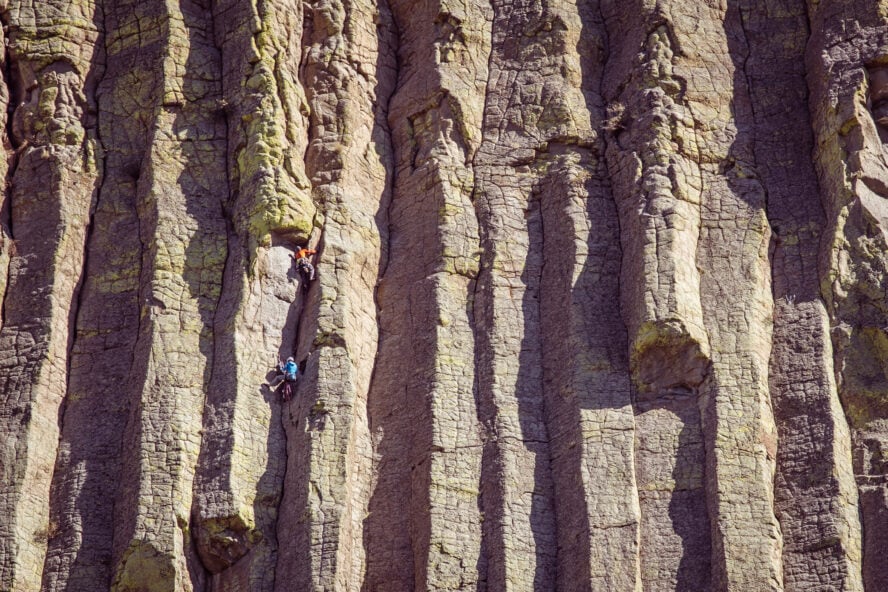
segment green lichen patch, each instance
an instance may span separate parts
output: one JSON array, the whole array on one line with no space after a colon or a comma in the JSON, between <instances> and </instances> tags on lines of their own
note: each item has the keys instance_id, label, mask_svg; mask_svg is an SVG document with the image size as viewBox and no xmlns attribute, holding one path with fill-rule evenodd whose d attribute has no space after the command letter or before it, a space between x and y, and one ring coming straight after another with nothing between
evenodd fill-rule
<instances>
[{"instance_id":1,"label":"green lichen patch","mask_svg":"<svg viewBox=\"0 0 888 592\"><path fill-rule=\"evenodd\" d=\"M133 543L124 554L120 562L112 584L111 592L176 592L176 577L175 560L172 553L165 553L158 549L152 543Z\"/></svg>"}]
</instances>

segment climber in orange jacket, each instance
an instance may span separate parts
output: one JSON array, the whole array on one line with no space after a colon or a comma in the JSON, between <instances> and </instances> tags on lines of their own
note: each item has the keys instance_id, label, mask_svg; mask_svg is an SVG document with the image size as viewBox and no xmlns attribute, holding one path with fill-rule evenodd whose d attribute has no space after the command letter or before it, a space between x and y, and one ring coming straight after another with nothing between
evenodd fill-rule
<instances>
[{"instance_id":1,"label":"climber in orange jacket","mask_svg":"<svg viewBox=\"0 0 888 592\"><path fill-rule=\"evenodd\" d=\"M296 262L297 270L301 272L306 283L315 280L315 269L310 260L310 256L316 253L315 249L301 248L292 255Z\"/></svg>"}]
</instances>

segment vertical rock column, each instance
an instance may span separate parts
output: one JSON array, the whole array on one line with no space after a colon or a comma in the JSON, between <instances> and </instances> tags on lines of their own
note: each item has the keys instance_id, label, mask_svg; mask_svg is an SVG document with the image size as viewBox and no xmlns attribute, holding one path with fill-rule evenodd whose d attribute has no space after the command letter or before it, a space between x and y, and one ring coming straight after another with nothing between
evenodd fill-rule
<instances>
[{"instance_id":1,"label":"vertical rock column","mask_svg":"<svg viewBox=\"0 0 888 592\"><path fill-rule=\"evenodd\" d=\"M152 102L156 40L133 26L136 18L133 4L118 3L102 15L108 62L97 92L99 134L105 151L103 176L88 243L89 266L86 270L71 355L64 420L53 483L50 518L54 525L44 570L44 589L54 591L78 589L87 592L108 592L113 570L114 497L120 481L122 439L132 395L128 385L140 323L139 283L142 266L142 247L136 198L144 155L153 119Z\"/></svg>"},{"instance_id":2,"label":"vertical rock column","mask_svg":"<svg viewBox=\"0 0 888 592\"><path fill-rule=\"evenodd\" d=\"M316 258L317 280L312 283L298 332L297 359L309 358L296 400L285 411L288 452L287 476L278 530L289 534L282 539L276 574L278 590L290 590L294 582L307 589L358 590L365 573L365 559L361 535L370 493L372 448L367 417L367 399L378 339L376 285L384 262L391 166L391 152L385 120L387 103L394 84L394 56L389 46L390 18L386 7L370 1L352 2L305 2L300 79L306 91L309 142L305 157L305 169L312 186L312 198L324 212L323 233Z\"/></svg>"},{"instance_id":3,"label":"vertical rock column","mask_svg":"<svg viewBox=\"0 0 888 592\"><path fill-rule=\"evenodd\" d=\"M819 292L818 253L824 219L818 182L811 158L814 141L810 128L804 55L808 34L807 11L803 0L745 0L738 3L748 49L743 53L754 121L754 149L756 169L767 194L767 214L775 237L772 260L773 291L775 299L773 348L770 362L769 379L778 434L777 472L775 484L775 508L784 540L784 585L787 592L820 589L862 590L859 518L856 487L851 464L851 438L838 396L833 368L828 316Z\"/></svg>"},{"instance_id":4,"label":"vertical rock column","mask_svg":"<svg viewBox=\"0 0 888 592\"><path fill-rule=\"evenodd\" d=\"M543 71L542 114L534 122L541 139L550 140L537 149L533 169L540 177L532 195L539 200L544 260L540 278L539 299L545 414L550 441L551 468L554 488L557 543L556 582L537 586L554 585L560 590L636 589L639 579L639 504L635 485L633 409L631 403L626 328L620 316L620 236L618 212L607 180L604 138L600 135L605 115L601 92L607 34L597 2L553 6L537 32L537 41L551 49Z\"/></svg>"},{"instance_id":5,"label":"vertical rock column","mask_svg":"<svg viewBox=\"0 0 888 592\"><path fill-rule=\"evenodd\" d=\"M629 327L637 395L639 488L642 502L642 576L647 588L779 589L781 585L780 534L773 512L773 478L776 438L767 385L771 306L764 190L753 178L748 99L738 46L742 37L738 11L701 4L643 2L605 14L637 23L615 48L609 66L635 80L621 88L621 78L607 76L613 133L608 155L621 215L624 244L624 311ZM669 320L648 325L663 333L663 337L645 337L648 318ZM695 559L712 547L711 573ZM633 195L641 188L643 197L620 203L624 194ZM658 356L658 343L668 344L669 357ZM712 538L705 535L704 499ZM633 288L648 282L647 297ZM623 31L616 19L609 31ZM651 248L632 247L637 240ZM705 458L705 481L700 469Z\"/></svg>"},{"instance_id":6,"label":"vertical rock column","mask_svg":"<svg viewBox=\"0 0 888 592\"><path fill-rule=\"evenodd\" d=\"M617 589L636 590L639 566L639 504L635 486L633 410L631 404L626 336L619 312L619 226L617 214L608 186L603 185L603 146L587 151L571 146L562 155L554 156L540 187L542 220L546 233L546 263L543 270L540 300L546 416L550 437L558 538L557 590Z\"/></svg>"},{"instance_id":7,"label":"vertical rock column","mask_svg":"<svg viewBox=\"0 0 888 592\"><path fill-rule=\"evenodd\" d=\"M0 136L0 145L7 154L6 158L0 158L0 178L7 180L12 162L12 145L7 133L8 125L8 113L10 102L9 58L8 50L0 52L0 68L3 72L0 79L0 126L4 131ZM9 261L13 253L14 243L9 227L9 208L10 198L8 190L0 202L0 307L5 296L8 279ZM8 26L8 10L9 0L0 1L0 22ZM8 40L6 30L0 33L0 41L8 48ZM2 318L0 318L0 326L2 326Z\"/></svg>"},{"instance_id":8,"label":"vertical rock column","mask_svg":"<svg viewBox=\"0 0 888 592\"><path fill-rule=\"evenodd\" d=\"M381 340L369 403L376 478L364 538L368 554L366 590L453 590L479 587L481 524L478 501L481 460L481 446L474 392L475 377L471 301L478 264L478 231L471 200L474 172L470 164L481 137L481 121L489 48L489 8L475 4L447 1L416 4L400 0L390 3L399 35L399 81L388 112L396 161L394 190L390 209L389 262L379 289Z\"/></svg>"},{"instance_id":9,"label":"vertical rock column","mask_svg":"<svg viewBox=\"0 0 888 592\"><path fill-rule=\"evenodd\" d=\"M219 52L213 44L211 11L198 5L156 1L128 7L138 27L151 42L143 55L155 76L144 81L151 86L152 122L137 193L143 260L140 288L141 320L129 385L134 400L124 438L124 458L115 510L115 566L112 591L202 590L205 573L194 552L190 528L192 485L200 444L200 428L213 351L213 316L219 298L226 253L226 232L221 203L227 195L225 121L216 114L221 93Z\"/></svg>"},{"instance_id":10,"label":"vertical rock column","mask_svg":"<svg viewBox=\"0 0 888 592\"><path fill-rule=\"evenodd\" d=\"M752 132L754 123L744 59L746 44L737 6L721 7L676 3L672 12L677 49L697 43L702 61L682 61L677 73L687 83L687 98L694 124L703 182L701 228L696 264L701 268L701 298L712 355L712 369L701 388L706 457L705 478L712 537L712 588L720 590L783 590L782 537L774 512L774 477L777 442L768 381L773 309L769 247L771 235L766 216L766 193L756 174Z\"/></svg>"},{"instance_id":11,"label":"vertical rock column","mask_svg":"<svg viewBox=\"0 0 888 592\"><path fill-rule=\"evenodd\" d=\"M781 588L780 533L773 511L773 481L776 438L767 383L772 309L767 249L769 238L762 187L752 176L753 159L748 132L750 119L745 79L735 45L742 36L738 11L696 3L644 3L620 8L620 15L645 14L633 46L611 55L614 69L631 64L640 44L643 63L636 65L639 94L608 106L615 117L625 108L631 110L615 120L615 138L609 147L609 166L621 166L610 152L637 138L640 164L626 160L625 168L645 171L644 158L650 158L649 195L654 198L634 215L654 217L653 224L675 229L672 240L664 233L664 243L676 249L678 239L691 248L695 227L700 224L696 255L672 251L657 242L651 264L667 253L671 257L643 272L655 286L689 257L702 272L699 283L702 317L693 309L680 310L697 299L694 272L674 276L685 292L667 290L653 304L676 306L688 328L701 321L709 342L711 365L706 363L707 347L687 328L678 359L650 357L654 369L671 368L666 374L644 371L639 348L632 346L638 412L650 417L638 420L639 486L642 503L642 575L646 587L653 590L674 586L731 590L775 590ZM712 539L706 538L700 485L704 485ZM711 575L695 560L712 545ZM630 302L624 302L631 339L637 344ZM630 243L645 230L633 232L630 220L621 226ZM626 245L624 270L632 271L632 245ZM664 545L663 532L673 545L644 550L651 540ZM619 204L620 180L625 170L612 171ZM700 203L699 215L686 204ZM675 553L677 535L681 540L681 553ZM705 449L705 475L699 472ZM699 395L700 417L693 407Z\"/></svg>"},{"instance_id":12,"label":"vertical rock column","mask_svg":"<svg viewBox=\"0 0 888 592\"><path fill-rule=\"evenodd\" d=\"M603 271L586 241L602 241L594 248L617 248L616 222L607 192L595 182L595 173L601 174L601 147L591 128L601 121L600 100L597 96L603 30L594 6L529 1L513 3L493 2L492 45L482 144L474 161L476 173L475 198L482 249L481 267L474 302L479 409L486 435L482 481L482 501L489 590L533 590L557 585L573 590L596 585L634 589L637 581L637 512L631 454L631 420L626 368L619 377L624 354L597 349L593 332L582 326L580 311L591 313L590 325L598 322L594 301L617 286L607 280L592 292L585 292L592 275ZM598 436L613 429L628 437L614 459ZM594 235L585 230L593 211L604 219ZM578 368L597 355L600 365L583 377Z\"/></svg>"},{"instance_id":13,"label":"vertical rock column","mask_svg":"<svg viewBox=\"0 0 888 592\"><path fill-rule=\"evenodd\" d=\"M75 315L84 260L84 249L101 166L95 127L95 86L102 59L94 3L61 1L13 2L8 7L10 66L16 92L12 131L19 154L8 199L16 253L11 257L0 340L0 490L0 590L39 591L47 541L55 526L49 522L50 485L59 437L61 411L67 383L71 318Z\"/></svg>"},{"instance_id":14,"label":"vertical rock column","mask_svg":"<svg viewBox=\"0 0 888 592\"><path fill-rule=\"evenodd\" d=\"M203 565L211 572L213 591L246 590L269 592L273 589L278 546L276 528L286 466L286 440L281 420L281 400L262 385L278 360L293 355L303 299L291 254L296 245L308 241L315 213L302 160L306 147L305 99L297 75L302 50L299 44L303 23L301 2L246 2L232 0L214 3L215 38L222 58L222 94L217 116L227 121L230 194L226 210L230 218L228 255L222 296L216 313L214 363L204 418L204 434L195 485L194 516L197 546Z\"/></svg>"},{"instance_id":15,"label":"vertical rock column","mask_svg":"<svg viewBox=\"0 0 888 592\"><path fill-rule=\"evenodd\" d=\"M884 119L888 102L888 3L858 0L851 2L808 2L808 10L812 34L808 44L806 59L811 111L816 143L814 155L826 217L821 249L821 287L830 318L835 370L840 398L852 430L853 468L857 481L863 537L863 583L866 590L888 589L888 573L884 568L884 555L888 545L888 420L888 304L885 291L888 273L888 160L885 143L888 139L888 120Z\"/></svg>"},{"instance_id":16,"label":"vertical rock column","mask_svg":"<svg viewBox=\"0 0 888 592\"><path fill-rule=\"evenodd\" d=\"M549 440L545 422L540 335L539 283L543 258L543 242L540 206L533 193L538 173L530 168L541 143L523 128L504 129L527 114L539 117L543 86L539 80L516 81L522 73L535 78L544 56L537 56L538 63L531 68L523 59L533 53L522 49L535 45L534 16L543 21L540 3L521 2L511 11L495 1L484 138L475 160L476 181L474 198L482 248L481 266L473 302L479 408L485 435L481 488L488 590L531 590L539 586L551 586L555 579L556 539L552 477L549 464ZM521 96L511 95L517 87Z\"/></svg>"},{"instance_id":17,"label":"vertical rock column","mask_svg":"<svg viewBox=\"0 0 888 592\"><path fill-rule=\"evenodd\" d=\"M683 75L702 64L680 52L668 7L648 2L604 2L602 7L610 37L610 53L603 84L608 104L608 132L607 163L619 212L623 253L621 275L621 309L628 328L636 413L635 456L641 515L640 537L641 581L645 590L709 588L710 539L703 476L705 458L698 392L709 366L709 343L704 327L696 256L701 224L702 172L692 94ZM706 78L694 80L701 84L719 84ZM720 26L711 16L707 24L711 29Z\"/></svg>"},{"instance_id":18,"label":"vertical rock column","mask_svg":"<svg viewBox=\"0 0 888 592\"><path fill-rule=\"evenodd\" d=\"M629 330L633 378L638 392L649 395L672 388L696 388L702 381L708 365L708 341L703 327L699 274L694 261L700 229L701 174L694 130L683 82L676 71L675 33L666 21L665 9L647 2L620 3L603 0L601 9L608 22L611 51L604 82L612 140L608 146L608 165L620 214L624 257L621 272L622 311Z\"/></svg>"}]
</instances>

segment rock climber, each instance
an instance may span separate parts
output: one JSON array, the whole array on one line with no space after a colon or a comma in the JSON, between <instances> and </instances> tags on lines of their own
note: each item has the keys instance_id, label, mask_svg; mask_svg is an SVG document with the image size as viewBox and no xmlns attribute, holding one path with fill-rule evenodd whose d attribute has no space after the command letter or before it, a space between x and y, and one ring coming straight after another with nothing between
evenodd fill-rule
<instances>
[{"instance_id":1,"label":"rock climber","mask_svg":"<svg viewBox=\"0 0 888 592\"><path fill-rule=\"evenodd\" d=\"M286 362L278 362L278 375L269 383L269 387L273 388L281 385L280 390L283 400L287 401L291 398L299 372L299 367L292 357L288 357Z\"/></svg>"},{"instance_id":2,"label":"rock climber","mask_svg":"<svg viewBox=\"0 0 888 592\"><path fill-rule=\"evenodd\" d=\"M303 278L306 283L315 280L315 269L310 260L310 256L316 253L316 250L302 247L292 255L296 262L297 270L302 273Z\"/></svg>"}]
</instances>

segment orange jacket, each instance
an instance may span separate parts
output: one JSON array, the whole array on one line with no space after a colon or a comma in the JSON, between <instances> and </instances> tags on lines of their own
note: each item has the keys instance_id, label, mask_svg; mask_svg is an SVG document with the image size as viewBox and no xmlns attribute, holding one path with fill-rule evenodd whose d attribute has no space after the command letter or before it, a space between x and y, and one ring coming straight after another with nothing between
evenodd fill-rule
<instances>
[{"instance_id":1,"label":"orange jacket","mask_svg":"<svg viewBox=\"0 0 888 592\"><path fill-rule=\"evenodd\" d=\"M315 254L317 251L312 249L300 248L293 256L296 260L307 257L309 255Z\"/></svg>"}]
</instances>

